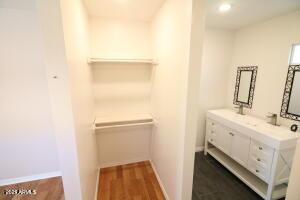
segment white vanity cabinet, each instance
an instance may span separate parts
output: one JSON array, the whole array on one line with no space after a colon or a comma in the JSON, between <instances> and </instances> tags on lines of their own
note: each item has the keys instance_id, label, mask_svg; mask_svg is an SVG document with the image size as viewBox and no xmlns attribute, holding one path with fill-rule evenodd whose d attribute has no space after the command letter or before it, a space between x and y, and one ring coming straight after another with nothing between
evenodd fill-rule
<instances>
[{"instance_id":1,"label":"white vanity cabinet","mask_svg":"<svg viewBox=\"0 0 300 200\"><path fill-rule=\"evenodd\" d=\"M263 198L268 200L281 198L285 196L286 192L289 175L298 136L298 134L290 131L286 128L273 126L262 120L248 116L237 115L234 111L224 109L222 110L212 110L207 113L205 145L205 154L209 154L217 160Z\"/></svg>"},{"instance_id":2,"label":"white vanity cabinet","mask_svg":"<svg viewBox=\"0 0 300 200\"><path fill-rule=\"evenodd\" d=\"M230 156L242 165L245 166L247 165L249 151L250 145L250 137L248 137L235 131L230 129L231 128L226 127L219 123L211 120L212 119L207 119L207 128L206 132L207 132L208 141L219 149L224 153Z\"/></svg>"}]
</instances>

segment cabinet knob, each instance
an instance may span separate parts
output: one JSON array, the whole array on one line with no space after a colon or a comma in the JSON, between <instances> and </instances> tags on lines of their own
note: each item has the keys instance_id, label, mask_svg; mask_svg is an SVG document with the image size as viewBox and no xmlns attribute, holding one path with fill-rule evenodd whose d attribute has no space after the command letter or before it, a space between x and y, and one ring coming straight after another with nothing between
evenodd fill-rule
<instances>
[{"instance_id":1,"label":"cabinet knob","mask_svg":"<svg viewBox=\"0 0 300 200\"><path fill-rule=\"evenodd\" d=\"M213 142L213 139L210 139L211 142Z\"/></svg>"},{"instance_id":2,"label":"cabinet knob","mask_svg":"<svg viewBox=\"0 0 300 200\"><path fill-rule=\"evenodd\" d=\"M256 169L256 172L259 173L259 170Z\"/></svg>"},{"instance_id":3,"label":"cabinet knob","mask_svg":"<svg viewBox=\"0 0 300 200\"><path fill-rule=\"evenodd\" d=\"M212 122L213 123L211 123L213 127L214 125L216 124Z\"/></svg>"},{"instance_id":4,"label":"cabinet knob","mask_svg":"<svg viewBox=\"0 0 300 200\"><path fill-rule=\"evenodd\" d=\"M259 146L259 150L262 150L264 148L260 147Z\"/></svg>"},{"instance_id":5,"label":"cabinet knob","mask_svg":"<svg viewBox=\"0 0 300 200\"><path fill-rule=\"evenodd\" d=\"M258 159L256 160L260 162L262 160L260 158L256 158Z\"/></svg>"}]
</instances>

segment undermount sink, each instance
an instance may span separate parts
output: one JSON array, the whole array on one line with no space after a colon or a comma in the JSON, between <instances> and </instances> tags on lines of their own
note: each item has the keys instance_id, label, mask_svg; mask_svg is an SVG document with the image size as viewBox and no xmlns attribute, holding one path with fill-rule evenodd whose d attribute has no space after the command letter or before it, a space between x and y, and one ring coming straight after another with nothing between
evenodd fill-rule
<instances>
[{"instance_id":1,"label":"undermount sink","mask_svg":"<svg viewBox=\"0 0 300 200\"><path fill-rule=\"evenodd\" d=\"M245 115L241 115L237 114L235 116L235 120L236 120L245 124L248 125L256 127L257 126L261 123L262 123L261 121L256 118L249 116Z\"/></svg>"},{"instance_id":2,"label":"undermount sink","mask_svg":"<svg viewBox=\"0 0 300 200\"><path fill-rule=\"evenodd\" d=\"M259 125L256 123L246 122L247 125L255 126Z\"/></svg>"}]
</instances>

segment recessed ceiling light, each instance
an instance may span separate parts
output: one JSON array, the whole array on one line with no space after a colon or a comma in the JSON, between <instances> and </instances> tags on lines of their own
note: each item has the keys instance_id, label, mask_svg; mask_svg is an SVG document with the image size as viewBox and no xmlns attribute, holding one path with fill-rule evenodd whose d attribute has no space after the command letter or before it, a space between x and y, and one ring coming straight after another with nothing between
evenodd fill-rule
<instances>
[{"instance_id":1,"label":"recessed ceiling light","mask_svg":"<svg viewBox=\"0 0 300 200\"><path fill-rule=\"evenodd\" d=\"M224 3L219 6L219 11L222 12L226 12L230 10L231 9L231 5L228 3Z\"/></svg>"}]
</instances>

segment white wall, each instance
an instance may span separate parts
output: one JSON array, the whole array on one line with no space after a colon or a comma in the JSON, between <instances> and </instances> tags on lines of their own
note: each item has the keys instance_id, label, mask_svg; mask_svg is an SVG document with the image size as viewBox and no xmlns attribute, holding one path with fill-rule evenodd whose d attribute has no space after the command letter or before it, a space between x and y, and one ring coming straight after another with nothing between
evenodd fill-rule
<instances>
[{"instance_id":1,"label":"white wall","mask_svg":"<svg viewBox=\"0 0 300 200\"><path fill-rule=\"evenodd\" d=\"M151 58L151 51L150 28L149 23L145 22L133 21L115 20L99 18L95 17L91 17L91 57L116 58Z\"/></svg>"},{"instance_id":2,"label":"white wall","mask_svg":"<svg viewBox=\"0 0 300 200\"><path fill-rule=\"evenodd\" d=\"M93 69L93 79L94 99L96 107L95 111L97 116L126 115L133 114L150 113L150 99L151 89L152 71L153 67L151 65L135 64L110 64L92 64L91 68Z\"/></svg>"},{"instance_id":3,"label":"white wall","mask_svg":"<svg viewBox=\"0 0 300 200\"><path fill-rule=\"evenodd\" d=\"M94 104L92 82L92 75L90 66L87 63L87 58L89 54L89 30L88 17L84 6L81 0L65 0L61 2L61 8L62 14L64 35L66 48L66 54L70 77L70 82L72 106L75 126L76 138L79 163L80 180L83 199L88 200L93 199L96 191L96 185L98 169L97 151L96 140L96 136L92 128L94 120Z\"/></svg>"},{"instance_id":4,"label":"white wall","mask_svg":"<svg viewBox=\"0 0 300 200\"><path fill-rule=\"evenodd\" d=\"M151 126L143 126L139 127L121 128L115 130L107 131L98 133L97 138L98 149L99 165L101 168L119 165L131 163L148 160L150 159L151 139L152 131Z\"/></svg>"},{"instance_id":5,"label":"white wall","mask_svg":"<svg viewBox=\"0 0 300 200\"><path fill-rule=\"evenodd\" d=\"M95 110L97 116L105 117L106 116L128 116L138 114L150 113L150 100L151 86L152 66L148 65L133 64L94 64L90 67L93 69L93 79L94 99L96 107ZM99 164L102 167L131 162L146 160L150 159L151 128L147 127L140 127L142 128L126 129L119 129L102 134L103 133L98 134L97 137Z\"/></svg>"},{"instance_id":6,"label":"white wall","mask_svg":"<svg viewBox=\"0 0 300 200\"><path fill-rule=\"evenodd\" d=\"M197 136L198 123L198 118L199 114L197 109L199 105L200 89L199 83L202 72L202 60L203 44L205 21L205 0L193 0L192 9L192 16L191 31L189 59L188 79L187 92L185 134L183 139L184 149L182 153L182 177L180 181L181 186L181 199L192 199L192 194L194 171L195 149L196 140Z\"/></svg>"},{"instance_id":7,"label":"white wall","mask_svg":"<svg viewBox=\"0 0 300 200\"><path fill-rule=\"evenodd\" d=\"M153 67L147 64L131 64L121 63L117 64L107 63L103 64L93 64L90 66L93 72L93 83L95 107L95 114L102 117L109 116L123 116L135 114L151 113L150 102L151 86ZM90 30L91 57L105 58L132 59L136 59L151 58L151 51L150 24L146 22L107 19L103 18L91 17ZM151 127L140 127L142 128L119 129L103 133L97 134L97 138L99 166L103 167L137 161L146 160L150 158Z\"/></svg>"},{"instance_id":8,"label":"white wall","mask_svg":"<svg viewBox=\"0 0 300 200\"><path fill-rule=\"evenodd\" d=\"M237 31L234 46L233 60L231 65L228 91L229 91L227 98L227 106L232 107L236 72L238 66L249 65L256 65L259 67L254 98L253 107L251 110L246 109L247 112L259 117L264 118L270 112L279 114L280 113L283 94L288 68L288 63L290 51L293 43L300 43L300 27L298 26L300 17L300 10L256 24L243 28ZM293 122L291 121L280 119L282 123L288 125Z\"/></svg>"},{"instance_id":9,"label":"white wall","mask_svg":"<svg viewBox=\"0 0 300 200\"><path fill-rule=\"evenodd\" d=\"M230 73L227 101L227 106L232 107L235 80L237 67L245 65L258 65L258 75L257 79L253 107L251 110L245 110L250 114L263 118L270 112L279 114L281 109L281 105L288 67L289 56L292 44L300 42L300 29L299 25L300 15L300 10L278 17L256 24L243 28L237 31L234 46L233 58ZM297 151L295 155L288 191L287 200L293 200L298 199L299 195L299 166L300 161L299 150L299 143ZM285 125L289 125L297 122L281 118L281 123Z\"/></svg>"},{"instance_id":10,"label":"white wall","mask_svg":"<svg viewBox=\"0 0 300 200\"><path fill-rule=\"evenodd\" d=\"M100 116L120 114L150 113L150 96L151 88L152 66L148 65L134 64L122 64L92 64L93 74L93 81L96 109L96 115ZM134 59L151 58L151 49L150 24L146 22L132 21L123 21L91 17L90 30L91 57L106 58L115 58Z\"/></svg>"},{"instance_id":11,"label":"white wall","mask_svg":"<svg viewBox=\"0 0 300 200\"><path fill-rule=\"evenodd\" d=\"M51 108L53 116L54 127L58 150L58 153L63 182L65 199L68 200L82 200L82 194L80 186L80 182L77 149L75 138L74 122L73 117L69 80L69 75L65 53L65 47L64 43L62 22L60 6L60 0L39 0L36 1L39 15L39 20L42 28L44 49L45 54L44 55L47 72L48 83L51 103Z\"/></svg>"},{"instance_id":12,"label":"white wall","mask_svg":"<svg viewBox=\"0 0 300 200\"><path fill-rule=\"evenodd\" d=\"M205 130L205 126L206 112L211 109L223 108L226 106L227 94L228 77L230 76L230 72L232 57L233 47L235 32L231 30L221 29L206 28L205 30L203 52L202 69L200 87L199 112L197 141L196 146L199 147L203 147L204 143Z\"/></svg>"},{"instance_id":13,"label":"white wall","mask_svg":"<svg viewBox=\"0 0 300 200\"><path fill-rule=\"evenodd\" d=\"M0 3L0 25L1 29L0 34L0 99L0 155L1 159L0 170L0 180L30 176L57 171L60 170L56 146L51 110L49 92L47 83L46 68L44 61L44 55L42 37L39 24L37 11L34 0L29 0L24 3L17 1L8 1L2 0Z\"/></svg>"},{"instance_id":14,"label":"white wall","mask_svg":"<svg viewBox=\"0 0 300 200\"><path fill-rule=\"evenodd\" d=\"M194 128L193 121L193 114L187 113L191 109L186 105L191 102L187 96L192 92L198 93L193 88L194 77L189 77L189 72L194 72L194 65L189 69L192 14L192 1L183 1L171 0L165 2L156 15L152 23L152 34L154 58L159 59L159 64L156 68L154 78L152 94L152 106L154 115L158 122L158 126L153 129L152 152L152 161L161 179L169 198L173 200L180 199L188 199L191 195L191 188L184 188L183 183L190 178L188 172L192 173L193 160L190 164L190 158L194 156L195 139L191 143L186 137L194 138L193 129ZM192 152L184 145L190 145ZM193 125L188 130L186 125ZM190 124L186 121L188 115L189 120ZM184 165L185 160L188 166ZM198 67L202 66L198 63Z\"/></svg>"}]
</instances>

